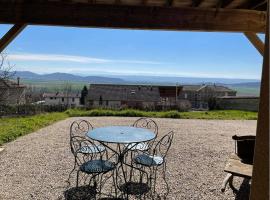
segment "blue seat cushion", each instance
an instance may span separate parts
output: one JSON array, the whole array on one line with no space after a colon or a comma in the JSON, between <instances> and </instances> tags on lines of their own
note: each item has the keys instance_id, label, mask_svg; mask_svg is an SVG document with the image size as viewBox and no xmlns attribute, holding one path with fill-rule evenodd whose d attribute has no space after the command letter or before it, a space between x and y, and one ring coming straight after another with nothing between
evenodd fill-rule
<instances>
[{"instance_id":1,"label":"blue seat cushion","mask_svg":"<svg viewBox=\"0 0 270 200\"><path fill-rule=\"evenodd\" d=\"M130 150L134 150L132 151L136 150L143 151L147 151L149 149L149 145L147 143L141 142L143 143L137 143L139 144L133 143L131 143L124 146Z\"/></svg>"},{"instance_id":2,"label":"blue seat cushion","mask_svg":"<svg viewBox=\"0 0 270 200\"><path fill-rule=\"evenodd\" d=\"M84 172L88 174L97 173L107 172L114 169L115 168L115 164L112 162L104 160L90 160L90 161L83 163L80 167L80 171Z\"/></svg>"},{"instance_id":3,"label":"blue seat cushion","mask_svg":"<svg viewBox=\"0 0 270 200\"><path fill-rule=\"evenodd\" d=\"M90 146L82 146L78 151L78 153L88 154L95 153L99 153L104 151L105 149L105 147L101 145L92 146L94 145Z\"/></svg>"},{"instance_id":4,"label":"blue seat cushion","mask_svg":"<svg viewBox=\"0 0 270 200\"><path fill-rule=\"evenodd\" d=\"M164 161L164 159L160 156L153 156L145 154L139 154L141 155L137 155L134 159L135 163L140 164L146 166L154 166L161 165Z\"/></svg>"}]
</instances>

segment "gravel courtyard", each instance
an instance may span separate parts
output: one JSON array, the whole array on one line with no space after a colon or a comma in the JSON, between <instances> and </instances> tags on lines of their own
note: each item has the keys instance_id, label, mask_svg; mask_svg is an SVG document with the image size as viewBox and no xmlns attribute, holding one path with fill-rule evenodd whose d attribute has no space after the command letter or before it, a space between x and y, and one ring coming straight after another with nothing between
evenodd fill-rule
<instances>
[{"instance_id":1,"label":"gravel courtyard","mask_svg":"<svg viewBox=\"0 0 270 200\"><path fill-rule=\"evenodd\" d=\"M223 180L226 175L223 171L227 158L234 150L234 144L230 136L237 134L241 135L248 134L255 134L256 128L256 121L226 120L195 120L173 119L154 119L157 123L159 127L159 136L163 135L171 130L175 130L175 137L170 151L167 158L168 165L167 172L167 176L171 191L168 199L175 200L187 199L210 200L234 199L241 200L248 199L246 194L249 189L248 184L240 186L242 182L242 178L235 178L234 183L235 187L240 189L238 193L234 194L228 187L224 194L220 192L220 187ZM68 175L73 165L73 157L70 151L69 142L69 127L71 122L79 118L70 118L41 129L34 133L22 137L13 142L9 143L5 145L5 151L0 154L0 199L5 200L36 199L40 200L47 199L64 199L64 193L67 189L67 181ZM88 119L95 127L99 127L109 125L130 125L138 118L124 117L85 117L81 119Z\"/></svg>"}]
</instances>

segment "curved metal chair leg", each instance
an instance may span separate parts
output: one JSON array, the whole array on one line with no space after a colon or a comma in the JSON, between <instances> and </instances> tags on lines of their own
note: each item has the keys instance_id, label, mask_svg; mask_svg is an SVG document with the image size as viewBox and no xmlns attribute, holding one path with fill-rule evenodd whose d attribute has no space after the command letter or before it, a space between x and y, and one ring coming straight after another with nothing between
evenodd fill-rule
<instances>
[{"instance_id":1,"label":"curved metal chair leg","mask_svg":"<svg viewBox=\"0 0 270 200\"><path fill-rule=\"evenodd\" d=\"M164 195L164 199L166 199L170 191L169 185L166 178L166 170L167 168L166 163L164 163L163 168L163 178L166 185L166 193Z\"/></svg>"},{"instance_id":2,"label":"curved metal chair leg","mask_svg":"<svg viewBox=\"0 0 270 200\"><path fill-rule=\"evenodd\" d=\"M68 184L68 188L69 187L71 183L70 182L71 174L75 171L77 163L76 161L76 157L75 159L73 168L69 174L68 181L67 179Z\"/></svg>"},{"instance_id":3,"label":"curved metal chair leg","mask_svg":"<svg viewBox=\"0 0 270 200\"><path fill-rule=\"evenodd\" d=\"M76 187L78 187L79 175L80 170L77 171L76 183Z\"/></svg>"}]
</instances>

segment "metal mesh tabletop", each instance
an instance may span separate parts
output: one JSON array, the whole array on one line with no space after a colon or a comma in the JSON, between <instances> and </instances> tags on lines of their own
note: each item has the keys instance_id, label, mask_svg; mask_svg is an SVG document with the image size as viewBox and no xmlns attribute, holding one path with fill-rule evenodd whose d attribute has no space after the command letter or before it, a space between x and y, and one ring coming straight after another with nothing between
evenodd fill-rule
<instances>
[{"instance_id":1,"label":"metal mesh tabletop","mask_svg":"<svg viewBox=\"0 0 270 200\"><path fill-rule=\"evenodd\" d=\"M149 130L143 128L139 128L128 126L108 126L106 127L96 128L90 131L86 134L89 138L99 141L103 142L116 143L123 143L121 144L134 143L145 142L154 139L156 136L156 134Z\"/></svg>"}]
</instances>

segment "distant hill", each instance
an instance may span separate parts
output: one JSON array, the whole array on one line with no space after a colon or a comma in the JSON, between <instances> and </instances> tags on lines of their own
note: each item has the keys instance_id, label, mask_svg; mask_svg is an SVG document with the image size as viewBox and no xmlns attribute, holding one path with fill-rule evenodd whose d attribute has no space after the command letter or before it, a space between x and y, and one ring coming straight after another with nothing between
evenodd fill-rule
<instances>
[{"instance_id":1,"label":"distant hill","mask_svg":"<svg viewBox=\"0 0 270 200\"><path fill-rule=\"evenodd\" d=\"M28 71L17 71L14 77L21 77L22 82L26 84L34 86L37 88L42 88L46 91L55 91L60 90L63 86L65 82L70 82L73 86L74 90L80 90L85 85L92 83L118 84L142 84L163 85L188 84L212 84L223 85L236 90L238 95L259 95L260 84L260 80L244 79L236 79L214 78L205 78L183 77L174 77L152 76L144 76L124 75L118 76L114 75L98 76L83 76L66 73L39 74Z\"/></svg>"},{"instance_id":2,"label":"distant hill","mask_svg":"<svg viewBox=\"0 0 270 200\"><path fill-rule=\"evenodd\" d=\"M246 87L255 88L259 88L260 86L260 82L259 81L257 82L247 82L241 83L229 84L229 86L238 87Z\"/></svg>"},{"instance_id":3,"label":"distant hill","mask_svg":"<svg viewBox=\"0 0 270 200\"><path fill-rule=\"evenodd\" d=\"M87 76L85 77L71 74L65 73L61 73L41 74L37 74L32 72L26 71L16 71L15 77L16 76L17 76L23 79L22 80L42 81L65 81L76 82L95 83L121 83L125 82L125 81L119 78L114 78L99 76Z\"/></svg>"}]
</instances>

